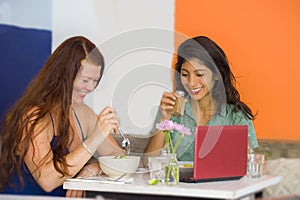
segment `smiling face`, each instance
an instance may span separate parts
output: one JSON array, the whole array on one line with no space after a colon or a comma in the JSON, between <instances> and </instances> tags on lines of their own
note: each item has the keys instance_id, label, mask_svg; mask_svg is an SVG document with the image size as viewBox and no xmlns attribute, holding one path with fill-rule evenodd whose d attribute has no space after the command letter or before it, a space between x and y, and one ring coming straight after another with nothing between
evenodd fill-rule
<instances>
[{"instance_id":1,"label":"smiling face","mask_svg":"<svg viewBox=\"0 0 300 200\"><path fill-rule=\"evenodd\" d=\"M85 59L81 61L81 66L78 72L74 81L72 100L73 102L78 104L83 103L83 101L86 95L91 92L95 89L100 78L100 74L101 66L97 66L92 64Z\"/></svg>"},{"instance_id":2,"label":"smiling face","mask_svg":"<svg viewBox=\"0 0 300 200\"><path fill-rule=\"evenodd\" d=\"M181 72L181 80L182 84L187 92L188 92L192 99L199 101L204 99L206 98L210 98L210 92L214 85L215 80L217 80L214 76L211 70L200 62L195 58L190 59L190 60L183 63L181 69L180 74Z\"/></svg>"}]
</instances>

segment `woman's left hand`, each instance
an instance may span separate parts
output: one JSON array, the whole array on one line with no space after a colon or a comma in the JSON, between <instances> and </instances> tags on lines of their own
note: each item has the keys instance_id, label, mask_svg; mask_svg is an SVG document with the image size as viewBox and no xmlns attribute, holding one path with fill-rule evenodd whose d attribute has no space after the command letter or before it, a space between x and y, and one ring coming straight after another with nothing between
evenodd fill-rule
<instances>
[{"instance_id":1,"label":"woman's left hand","mask_svg":"<svg viewBox=\"0 0 300 200\"><path fill-rule=\"evenodd\" d=\"M88 177L97 176L100 170L98 162L97 161L92 163L91 163L82 168L82 170L78 173L77 177ZM66 197L85 197L85 191L83 190L67 190Z\"/></svg>"},{"instance_id":2,"label":"woman's left hand","mask_svg":"<svg viewBox=\"0 0 300 200\"><path fill-rule=\"evenodd\" d=\"M66 195L66 197L74 197L78 198L85 197L85 191L83 190L67 190Z\"/></svg>"}]
</instances>

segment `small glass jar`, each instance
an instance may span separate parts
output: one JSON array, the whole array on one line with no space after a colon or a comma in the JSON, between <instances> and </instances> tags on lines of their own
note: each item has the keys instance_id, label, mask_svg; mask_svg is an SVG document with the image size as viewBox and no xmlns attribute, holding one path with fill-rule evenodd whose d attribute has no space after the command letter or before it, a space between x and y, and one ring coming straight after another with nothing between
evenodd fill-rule
<instances>
[{"instance_id":1,"label":"small glass jar","mask_svg":"<svg viewBox=\"0 0 300 200\"><path fill-rule=\"evenodd\" d=\"M263 169L265 157L265 155L261 154L257 154L252 153L248 154L247 174L247 177L252 178L258 178L262 176Z\"/></svg>"},{"instance_id":2,"label":"small glass jar","mask_svg":"<svg viewBox=\"0 0 300 200\"><path fill-rule=\"evenodd\" d=\"M176 154L168 154L168 159L167 163L165 167L165 176L164 183L167 185L175 185L179 183L179 166Z\"/></svg>"},{"instance_id":3,"label":"small glass jar","mask_svg":"<svg viewBox=\"0 0 300 200\"><path fill-rule=\"evenodd\" d=\"M185 101L184 97L185 93L182 91L178 91L180 90L176 91L177 96L178 95L176 99L174 107L172 111L172 115L177 116L182 116L184 113Z\"/></svg>"}]
</instances>

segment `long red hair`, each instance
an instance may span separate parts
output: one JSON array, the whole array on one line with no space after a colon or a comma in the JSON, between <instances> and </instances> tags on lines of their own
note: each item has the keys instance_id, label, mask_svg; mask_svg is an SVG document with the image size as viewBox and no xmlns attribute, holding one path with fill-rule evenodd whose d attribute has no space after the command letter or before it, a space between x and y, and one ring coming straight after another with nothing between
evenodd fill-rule
<instances>
[{"instance_id":1,"label":"long red hair","mask_svg":"<svg viewBox=\"0 0 300 200\"><path fill-rule=\"evenodd\" d=\"M100 79L104 69L104 58L96 46L92 42L85 38L80 36L76 36L65 40L52 54L48 59L46 63L37 76L29 85L25 91L24 95L19 99L6 115L6 118L2 126L0 154L0 191L4 189L12 174L17 172L20 178L21 183L23 184L23 178L21 174L21 168L24 164L24 157L27 152L29 144L33 144L34 131L37 125L45 121L46 117L51 111L56 110L56 114L55 118L59 120L55 124L56 130L60 133L54 148L52 149L53 155L53 162L56 170L63 176L68 174L67 165L65 158L66 151L72 140L69 117L70 109L72 98L73 82L80 68L82 59L86 59L97 66L101 66ZM37 168L43 164L44 160L40 163L35 163ZM22 142L22 150L19 149Z\"/></svg>"}]
</instances>

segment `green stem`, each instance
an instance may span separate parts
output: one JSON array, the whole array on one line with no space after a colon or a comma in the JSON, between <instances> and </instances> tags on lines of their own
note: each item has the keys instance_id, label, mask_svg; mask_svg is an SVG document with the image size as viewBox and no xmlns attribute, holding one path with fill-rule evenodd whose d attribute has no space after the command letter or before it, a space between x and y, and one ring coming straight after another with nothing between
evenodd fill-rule
<instances>
[{"instance_id":1,"label":"green stem","mask_svg":"<svg viewBox=\"0 0 300 200\"><path fill-rule=\"evenodd\" d=\"M182 139L182 136L181 135L177 136L179 137L176 142L175 146L173 150L174 152L172 153L176 153L177 147L178 149L179 144Z\"/></svg>"},{"instance_id":2,"label":"green stem","mask_svg":"<svg viewBox=\"0 0 300 200\"><path fill-rule=\"evenodd\" d=\"M171 167L169 166L168 165L168 170L166 180L167 184L169 181L169 179L171 171Z\"/></svg>"},{"instance_id":3,"label":"green stem","mask_svg":"<svg viewBox=\"0 0 300 200\"><path fill-rule=\"evenodd\" d=\"M170 147L172 151L171 153L175 153L174 150L172 139L170 133L169 134Z\"/></svg>"},{"instance_id":4,"label":"green stem","mask_svg":"<svg viewBox=\"0 0 300 200\"><path fill-rule=\"evenodd\" d=\"M165 138L167 150L168 154L170 154L170 132L168 131L164 131L165 135Z\"/></svg>"},{"instance_id":5,"label":"green stem","mask_svg":"<svg viewBox=\"0 0 300 200\"><path fill-rule=\"evenodd\" d=\"M179 180L179 171L178 167L173 167L173 170L176 183L177 184Z\"/></svg>"}]
</instances>

